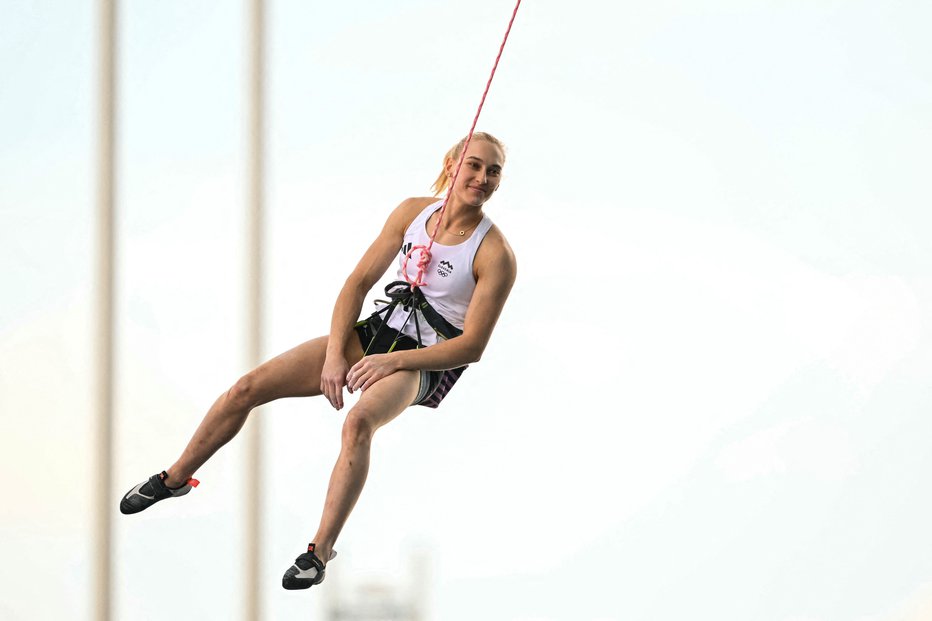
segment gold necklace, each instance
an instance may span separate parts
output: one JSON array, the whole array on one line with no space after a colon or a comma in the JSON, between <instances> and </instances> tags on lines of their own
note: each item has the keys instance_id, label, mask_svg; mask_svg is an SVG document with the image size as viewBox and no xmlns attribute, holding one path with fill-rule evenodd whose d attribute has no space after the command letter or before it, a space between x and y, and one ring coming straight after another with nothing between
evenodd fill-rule
<instances>
[{"instance_id":1,"label":"gold necklace","mask_svg":"<svg viewBox=\"0 0 932 621\"><path fill-rule=\"evenodd\" d=\"M466 232L474 228L478 225L478 222L464 229L457 232L451 231L449 229L445 229L447 233L452 235L465 236Z\"/></svg>"}]
</instances>

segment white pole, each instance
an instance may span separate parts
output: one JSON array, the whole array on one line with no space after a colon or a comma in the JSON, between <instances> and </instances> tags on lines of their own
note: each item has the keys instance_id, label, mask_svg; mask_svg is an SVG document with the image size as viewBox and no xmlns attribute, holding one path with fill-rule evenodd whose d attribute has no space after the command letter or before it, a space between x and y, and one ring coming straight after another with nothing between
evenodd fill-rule
<instances>
[{"instance_id":1,"label":"white pole","mask_svg":"<svg viewBox=\"0 0 932 621\"><path fill-rule=\"evenodd\" d=\"M93 618L99 621L109 621L111 617L111 557L112 553L111 524L113 381L114 334L114 179L116 0L99 0L99 13L98 151L97 208L97 298L95 342L97 356L96 369L96 402L94 460L92 471L92 484L95 490L93 540L92 544L93 564L92 590Z\"/></svg>"},{"instance_id":2,"label":"white pole","mask_svg":"<svg viewBox=\"0 0 932 621\"><path fill-rule=\"evenodd\" d=\"M263 111L264 17L263 0L251 0L250 5L248 44L250 50L249 71L249 172L247 242L248 261L247 292L248 367L253 368L261 362L262 348L262 251L263 221L262 214L263 192ZM261 570L261 530L262 430L261 415L254 411L248 422L245 474L245 582L245 618L249 621L259 621L261 617L261 596L259 587Z\"/></svg>"}]
</instances>

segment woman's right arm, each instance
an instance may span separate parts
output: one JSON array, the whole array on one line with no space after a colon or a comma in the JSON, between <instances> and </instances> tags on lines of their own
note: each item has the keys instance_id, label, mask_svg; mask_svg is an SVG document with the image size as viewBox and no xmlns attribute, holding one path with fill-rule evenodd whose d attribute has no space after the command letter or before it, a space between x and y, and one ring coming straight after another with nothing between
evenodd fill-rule
<instances>
[{"instance_id":1,"label":"woman's right arm","mask_svg":"<svg viewBox=\"0 0 932 621\"><path fill-rule=\"evenodd\" d=\"M365 296L389 267L401 248L405 231L411 222L425 207L437 199L425 198L411 198L402 202L390 215L378 236L370 246L344 284L334 306L325 362L321 373L321 391L335 409L343 408L343 391L350 366L346 358L345 348L362 308Z\"/></svg>"}]
</instances>

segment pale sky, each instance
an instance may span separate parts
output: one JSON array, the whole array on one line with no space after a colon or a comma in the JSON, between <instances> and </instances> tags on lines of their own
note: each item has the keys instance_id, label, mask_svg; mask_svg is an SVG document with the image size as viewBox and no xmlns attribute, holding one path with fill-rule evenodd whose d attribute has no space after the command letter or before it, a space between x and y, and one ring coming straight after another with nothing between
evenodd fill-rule
<instances>
[{"instance_id":1,"label":"pale sky","mask_svg":"<svg viewBox=\"0 0 932 621\"><path fill-rule=\"evenodd\" d=\"M479 125L508 144L505 180L487 210L519 257L519 279L489 347L438 410L411 409L377 434L369 480L322 586L299 593L282 591L279 578L315 532L343 418L322 400L292 400L266 406L266 506L261 575L266 619L322 619L328 598L376 583L406 591L411 557L423 555L430 569L428 619L444 621L919 621L932 610L932 503L926 497L932 427L932 193L927 175L932 161L932 8L924 2L701 0L634 4L524 0ZM126 518L116 508L125 490L173 462L212 401L245 371L245 5L172 1L121 3L118 170L117 424L113 499L115 619L236 619L240 613L243 442L233 441L198 473L202 485L188 496ZM0 438L2 570L0 619L90 619L92 424L96 3L0 0ZM513 6L503 1L312 3L288 0L269 5L265 352L269 357L326 331L338 288L395 204L427 192L447 148L467 131ZM156 584L173 594L153 599Z\"/></svg>"}]
</instances>

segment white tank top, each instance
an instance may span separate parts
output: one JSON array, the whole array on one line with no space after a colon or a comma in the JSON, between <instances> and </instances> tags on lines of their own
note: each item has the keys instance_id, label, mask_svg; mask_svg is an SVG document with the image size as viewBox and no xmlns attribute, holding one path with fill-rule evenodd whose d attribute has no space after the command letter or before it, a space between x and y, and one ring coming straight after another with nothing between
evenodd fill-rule
<instances>
[{"instance_id":1,"label":"white tank top","mask_svg":"<svg viewBox=\"0 0 932 621\"><path fill-rule=\"evenodd\" d=\"M431 249L431 260L423 277L426 282L420 289L431 306L456 328L463 329L466 310L471 300L476 284L473 272L473 263L477 250L493 224L485 214L474 232L460 244L450 246L434 243ZM412 222L405 231L402 248L399 255L397 280L405 280L403 269L405 255L414 246L427 246L431 240L426 226L429 217L442 206L442 200L426 207ZM405 323L409 312L398 306L388 321L389 326L415 339L417 334L413 316ZM421 312L417 311L422 343L426 346L438 343L438 336L428 323ZM415 251L409 260L407 268L410 280L416 279L418 269L417 263L421 253Z\"/></svg>"}]
</instances>

